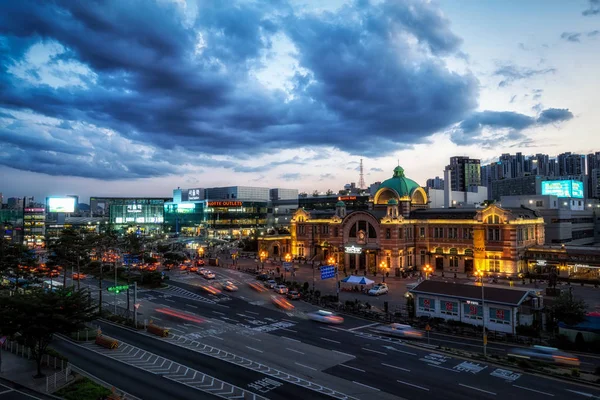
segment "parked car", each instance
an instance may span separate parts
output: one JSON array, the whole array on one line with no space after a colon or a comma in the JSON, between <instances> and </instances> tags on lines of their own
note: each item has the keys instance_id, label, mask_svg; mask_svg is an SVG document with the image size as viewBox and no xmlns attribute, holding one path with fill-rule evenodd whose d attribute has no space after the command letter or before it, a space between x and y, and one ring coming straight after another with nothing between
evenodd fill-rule
<instances>
[{"instance_id":1,"label":"parked car","mask_svg":"<svg viewBox=\"0 0 600 400\"><path fill-rule=\"evenodd\" d=\"M257 276L256 279L260 281L266 281L270 280L270 276L267 274L261 274Z\"/></svg>"},{"instance_id":2,"label":"parked car","mask_svg":"<svg viewBox=\"0 0 600 400\"><path fill-rule=\"evenodd\" d=\"M387 294L389 291L387 284L383 283L381 283L373 286L368 292L369 296L370 295L378 296L383 294Z\"/></svg>"},{"instance_id":3,"label":"parked car","mask_svg":"<svg viewBox=\"0 0 600 400\"><path fill-rule=\"evenodd\" d=\"M277 285L276 287L275 285L274 291L279 294L287 294L288 292L288 288L284 285Z\"/></svg>"},{"instance_id":4,"label":"parked car","mask_svg":"<svg viewBox=\"0 0 600 400\"><path fill-rule=\"evenodd\" d=\"M287 298L292 300L296 300L300 299L301 296L299 292L294 290L287 292Z\"/></svg>"},{"instance_id":5,"label":"parked car","mask_svg":"<svg viewBox=\"0 0 600 400\"><path fill-rule=\"evenodd\" d=\"M344 319L340 316L328 311L320 310L315 312L307 313L308 318L314 321L323 323L332 324L339 324L343 323Z\"/></svg>"},{"instance_id":6,"label":"parked car","mask_svg":"<svg viewBox=\"0 0 600 400\"><path fill-rule=\"evenodd\" d=\"M188 271L194 273L194 272L198 272L198 267L192 266L193 267L189 267Z\"/></svg>"},{"instance_id":7,"label":"parked car","mask_svg":"<svg viewBox=\"0 0 600 400\"><path fill-rule=\"evenodd\" d=\"M508 355L514 357L526 359L530 359L565 365L576 366L580 366L580 360L575 355L564 352L556 348L536 345L528 348L515 348L510 350Z\"/></svg>"},{"instance_id":8,"label":"parked car","mask_svg":"<svg viewBox=\"0 0 600 400\"><path fill-rule=\"evenodd\" d=\"M272 280L269 280L264 283L265 287L270 288L268 289L273 289L279 284L276 281L271 279Z\"/></svg>"},{"instance_id":9,"label":"parked car","mask_svg":"<svg viewBox=\"0 0 600 400\"><path fill-rule=\"evenodd\" d=\"M423 339L424 334L421 330L416 329L409 325L394 323L387 325L381 325L372 329L375 331L382 334L401 338L410 339Z\"/></svg>"},{"instance_id":10,"label":"parked car","mask_svg":"<svg viewBox=\"0 0 600 400\"><path fill-rule=\"evenodd\" d=\"M230 281L226 281L226 282L222 284L222 288L227 291L233 292L238 290L238 287L231 282Z\"/></svg>"}]
</instances>

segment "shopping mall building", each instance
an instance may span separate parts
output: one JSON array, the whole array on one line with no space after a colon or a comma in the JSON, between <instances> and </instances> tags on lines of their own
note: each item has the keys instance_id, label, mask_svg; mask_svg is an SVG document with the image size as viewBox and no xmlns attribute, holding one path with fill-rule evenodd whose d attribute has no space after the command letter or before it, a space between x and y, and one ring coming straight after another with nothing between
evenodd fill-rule
<instances>
[{"instance_id":1,"label":"shopping mall building","mask_svg":"<svg viewBox=\"0 0 600 400\"><path fill-rule=\"evenodd\" d=\"M261 250L267 250L271 256L279 256L288 251L293 255L323 261L333 257L337 264L351 271L366 271L399 275L403 271L431 266L437 273L470 272L481 270L496 274L513 276L525 270L524 254L529 247L544 244L544 220L537 212L527 208L503 208L493 205L483 208L449 208L435 209L429 208L427 193L416 182L406 177L402 168L398 166L394 170L393 176L380 185L367 210L349 210L343 201L336 202L335 209L306 211L300 208L292 217L290 235L267 238L260 241Z\"/></svg>"}]
</instances>

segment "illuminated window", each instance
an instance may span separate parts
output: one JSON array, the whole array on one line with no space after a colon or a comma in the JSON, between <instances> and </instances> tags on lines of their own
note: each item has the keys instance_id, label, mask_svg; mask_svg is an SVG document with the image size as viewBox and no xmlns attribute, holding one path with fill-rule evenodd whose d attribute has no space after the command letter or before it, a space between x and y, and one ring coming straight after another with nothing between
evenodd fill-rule
<instances>
[{"instance_id":1,"label":"illuminated window","mask_svg":"<svg viewBox=\"0 0 600 400\"><path fill-rule=\"evenodd\" d=\"M420 237L421 238L425 238L425 227L420 227L419 233Z\"/></svg>"}]
</instances>

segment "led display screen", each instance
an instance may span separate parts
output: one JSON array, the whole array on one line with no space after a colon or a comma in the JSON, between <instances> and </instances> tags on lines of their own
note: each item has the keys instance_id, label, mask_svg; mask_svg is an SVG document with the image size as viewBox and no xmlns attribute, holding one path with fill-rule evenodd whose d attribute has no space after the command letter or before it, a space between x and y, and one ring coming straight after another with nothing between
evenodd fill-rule
<instances>
[{"instance_id":1,"label":"led display screen","mask_svg":"<svg viewBox=\"0 0 600 400\"><path fill-rule=\"evenodd\" d=\"M581 181L567 180L556 180L554 181L542 181L542 195L553 195L558 197L577 198L584 198L583 189L583 184Z\"/></svg>"},{"instance_id":2,"label":"led display screen","mask_svg":"<svg viewBox=\"0 0 600 400\"><path fill-rule=\"evenodd\" d=\"M48 212L53 213L73 213L75 210L75 205L76 199L73 197L51 197L47 199Z\"/></svg>"}]
</instances>

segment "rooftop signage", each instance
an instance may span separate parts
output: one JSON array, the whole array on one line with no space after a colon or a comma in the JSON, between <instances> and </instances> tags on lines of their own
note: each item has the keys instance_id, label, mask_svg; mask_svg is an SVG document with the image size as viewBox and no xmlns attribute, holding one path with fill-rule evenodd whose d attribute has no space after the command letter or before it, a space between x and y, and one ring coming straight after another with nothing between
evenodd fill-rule
<instances>
[{"instance_id":1,"label":"rooftop signage","mask_svg":"<svg viewBox=\"0 0 600 400\"><path fill-rule=\"evenodd\" d=\"M357 199L357 196L339 196L338 199L338 201L352 201Z\"/></svg>"},{"instance_id":2,"label":"rooftop signage","mask_svg":"<svg viewBox=\"0 0 600 400\"><path fill-rule=\"evenodd\" d=\"M207 204L208 207L240 207L243 205L242 201L209 201Z\"/></svg>"}]
</instances>

